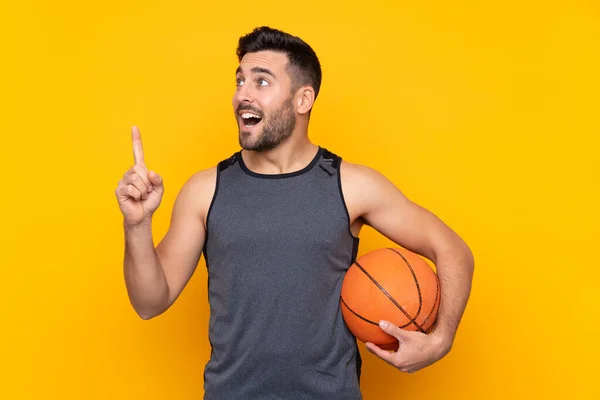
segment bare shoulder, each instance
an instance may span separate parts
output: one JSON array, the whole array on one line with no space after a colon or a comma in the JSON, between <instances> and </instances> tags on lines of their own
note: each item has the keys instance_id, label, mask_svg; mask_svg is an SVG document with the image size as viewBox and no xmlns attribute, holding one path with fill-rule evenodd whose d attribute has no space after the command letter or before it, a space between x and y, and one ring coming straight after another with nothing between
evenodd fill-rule
<instances>
[{"instance_id":1,"label":"bare shoulder","mask_svg":"<svg viewBox=\"0 0 600 400\"><path fill-rule=\"evenodd\" d=\"M197 195L200 194L200 195L205 194L208 192L214 191L216 184L217 167L214 166L209 168L199 171L195 173L187 180L182 189L184 188L193 192Z\"/></svg>"},{"instance_id":2,"label":"bare shoulder","mask_svg":"<svg viewBox=\"0 0 600 400\"><path fill-rule=\"evenodd\" d=\"M378 185L384 183L383 181L387 181L383 174L376 170L368 166L363 165L342 160L340 170L342 182L351 185L364 183L374 185Z\"/></svg>"},{"instance_id":3,"label":"bare shoulder","mask_svg":"<svg viewBox=\"0 0 600 400\"><path fill-rule=\"evenodd\" d=\"M173 209L182 208L186 208L188 212L191 212L204 220L216 188L217 167L214 166L195 173L186 181L179 192Z\"/></svg>"},{"instance_id":4,"label":"bare shoulder","mask_svg":"<svg viewBox=\"0 0 600 400\"><path fill-rule=\"evenodd\" d=\"M362 217L364 220L373 209L390 202L401 202L406 200L399 188L382 173L371 167L359 164L342 161L340 168L341 180L342 189L347 206L355 218Z\"/></svg>"},{"instance_id":5,"label":"bare shoulder","mask_svg":"<svg viewBox=\"0 0 600 400\"><path fill-rule=\"evenodd\" d=\"M352 207L354 217L371 227L384 236L403 247L423 255L431 260L435 260L438 251L453 243L459 243L460 239L446 224L430 211L407 198L398 187L381 173L371 168L354 164L342 164L340 171L342 179L343 190L349 211Z\"/></svg>"},{"instance_id":6,"label":"bare shoulder","mask_svg":"<svg viewBox=\"0 0 600 400\"><path fill-rule=\"evenodd\" d=\"M371 167L359 164L347 162L343 160L340 167L340 171L342 184L352 191L357 190L361 192L361 197L368 197L371 192L387 191L391 190L396 192L398 189L389 179L380 172Z\"/></svg>"}]
</instances>

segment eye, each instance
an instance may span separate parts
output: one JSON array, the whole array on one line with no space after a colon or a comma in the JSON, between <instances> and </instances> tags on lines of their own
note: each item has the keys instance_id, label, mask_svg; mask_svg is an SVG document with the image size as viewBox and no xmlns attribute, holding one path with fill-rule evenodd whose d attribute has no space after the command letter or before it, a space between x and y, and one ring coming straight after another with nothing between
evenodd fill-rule
<instances>
[{"instance_id":1,"label":"eye","mask_svg":"<svg viewBox=\"0 0 600 400\"><path fill-rule=\"evenodd\" d=\"M258 82L259 86L265 86L269 85L269 83L266 79L260 78L259 77Z\"/></svg>"},{"instance_id":2,"label":"eye","mask_svg":"<svg viewBox=\"0 0 600 400\"><path fill-rule=\"evenodd\" d=\"M236 78L236 86L240 86L243 85L243 81L244 83L243 79L239 78Z\"/></svg>"}]
</instances>

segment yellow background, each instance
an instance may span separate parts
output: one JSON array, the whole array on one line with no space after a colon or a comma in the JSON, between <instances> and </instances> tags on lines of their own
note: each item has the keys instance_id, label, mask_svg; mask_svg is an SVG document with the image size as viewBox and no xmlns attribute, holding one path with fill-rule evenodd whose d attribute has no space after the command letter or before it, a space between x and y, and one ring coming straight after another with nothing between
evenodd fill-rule
<instances>
[{"instance_id":1,"label":"yellow background","mask_svg":"<svg viewBox=\"0 0 600 400\"><path fill-rule=\"evenodd\" d=\"M166 194L154 220L155 242L161 239L168 227L172 204L181 185L193 172L213 165L239 148L230 100L234 90L235 50L238 37L264 23L299 35L314 47L323 64L324 80L310 126L310 138L350 161L373 166L394 181L409 197L436 213L468 241L476 257L475 287L451 354L436 364L414 375L403 375L361 349L365 358L362 386L365 400L417 398L440 399L600 399L598 358L600 351L598 240L599 236L600 6L595 1L414 1L366 2L114 1L7 1L0 4L0 182L1 186L0 399L199 399L202 395L202 371L208 358L206 274L203 260L175 306L157 319L142 322L128 303L122 276L123 234L114 188L132 162L130 125L140 125L147 163L165 177ZM359 255L388 243L373 231L364 230Z\"/></svg>"}]
</instances>

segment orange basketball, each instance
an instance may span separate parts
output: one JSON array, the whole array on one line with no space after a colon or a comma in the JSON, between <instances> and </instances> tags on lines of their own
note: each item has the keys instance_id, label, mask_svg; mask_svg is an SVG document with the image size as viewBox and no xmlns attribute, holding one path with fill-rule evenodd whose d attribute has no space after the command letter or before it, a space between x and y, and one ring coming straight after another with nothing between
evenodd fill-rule
<instances>
[{"instance_id":1,"label":"orange basketball","mask_svg":"<svg viewBox=\"0 0 600 400\"><path fill-rule=\"evenodd\" d=\"M432 268L421 256L402 248L382 248L369 252L358 259L349 268L344 278L341 291L341 306L343 317L350 331L361 341L373 343L386 350L398 350L398 339L383 332L379 326L379 320L387 320L405 330L430 333L434 326L440 301L440 287L438 277Z\"/></svg>"}]
</instances>

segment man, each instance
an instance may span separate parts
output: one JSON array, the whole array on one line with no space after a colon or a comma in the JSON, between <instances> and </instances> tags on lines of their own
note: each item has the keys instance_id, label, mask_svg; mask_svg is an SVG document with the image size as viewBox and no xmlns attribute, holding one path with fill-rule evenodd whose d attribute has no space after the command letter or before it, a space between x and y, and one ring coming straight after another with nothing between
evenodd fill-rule
<instances>
[{"instance_id":1,"label":"man","mask_svg":"<svg viewBox=\"0 0 600 400\"><path fill-rule=\"evenodd\" d=\"M469 296L473 269L472 253L462 239L430 212L408 200L388 179L372 169L343 161L339 156L310 142L308 134L309 117L321 84L321 68L315 52L301 39L264 26L239 39L237 52L239 60L233 104L242 150L213 167L196 173L185 183L175 201L170 228L155 250L151 233L151 217L160 204L164 188L160 175L146 169L139 130L133 128L132 135L135 163L120 182L115 192L124 218L125 244L124 277L132 306L142 318L150 319L166 311L180 295L204 252L208 270L210 311L209 338L213 352L205 369L205 399L308 399L345 400L360 399L359 379L361 362L355 339L345 325L338 305L344 273L356 258L360 227L366 224L402 246L428 257L436 264L443 292L435 331L429 334L404 331L382 320L381 329L400 340L399 350L392 354L369 343L367 349L403 372L414 372L437 361L449 352Z\"/></svg>"}]
</instances>

